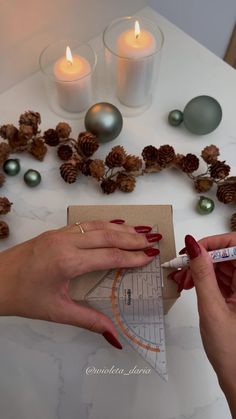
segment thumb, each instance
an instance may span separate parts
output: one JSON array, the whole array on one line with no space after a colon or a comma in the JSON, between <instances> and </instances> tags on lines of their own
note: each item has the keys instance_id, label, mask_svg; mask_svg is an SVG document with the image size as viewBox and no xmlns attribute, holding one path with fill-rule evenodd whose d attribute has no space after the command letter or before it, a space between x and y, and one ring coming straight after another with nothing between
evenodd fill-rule
<instances>
[{"instance_id":1,"label":"thumb","mask_svg":"<svg viewBox=\"0 0 236 419\"><path fill-rule=\"evenodd\" d=\"M196 241L191 235L186 235L185 240L186 250L190 260L189 265L191 273L192 278L195 286L199 307L200 310L203 307L208 310L211 310L211 308L218 307L225 305L225 303L220 291L215 274L212 261L205 248L199 245Z\"/></svg>"},{"instance_id":2,"label":"thumb","mask_svg":"<svg viewBox=\"0 0 236 419\"><path fill-rule=\"evenodd\" d=\"M69 300L63 303L61 307L58 311L58 317L57 321L61 323L68 324L79 327L98 333L103 334L104 337L110 344L118 349L122 349L122 345L120 343L117 338L118 334L114 324L108 317L99 311L84 305L78 304L69 297Z\"/></svg>"}]
</instances>

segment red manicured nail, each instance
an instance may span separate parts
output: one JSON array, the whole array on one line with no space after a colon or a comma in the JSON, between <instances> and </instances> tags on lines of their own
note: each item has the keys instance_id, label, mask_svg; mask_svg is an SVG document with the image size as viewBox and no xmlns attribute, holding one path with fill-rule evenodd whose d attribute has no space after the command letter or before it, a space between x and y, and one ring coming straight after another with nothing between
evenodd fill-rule
<instances>
[{"instance_id":1,"label":"red manicured nail","mask_svg":"<svg viewBox=\"0 0 236 419\"><path fill-rule=\"evenodd\" d=\"M149 233L152 229L152 227L148 226L135 226L134 228L137 233Z\"/></svg>"},{"instance_id":2,"label":"red manicured nail","mask_svg":"<svg viewBox=\"0 0 236 419\"><path fill-rule=\"evenodd\" d=\"M103 334L104 338L113 346L118 349L122 349L122 345L120 343L113 334L109 331L105 331Z\"/></svg>"},{"instance_id":3,"label":"red manicured nail","mask_svg":"<svg viewBox=\"0 0 236 419\"><path fill-rule=\"evenodd\" d=\"M150 243L159 241L162 237L162 235L158 233L148 233L150 234L146 234L146 239L147 237L148 242L150 242Z\"/></svg>"},{"instance_id":4,"label":"red manicured nail","mask_svg":"<svg viewBox=\"0 0 236 419\"><path fill-rule=\"evenodd\" d=\"M144 252L146 255L150 257L158 255L160 253L159 249L153 248L148 248L150 249L145 249Z\"/></svg>"},{"instance_id":5,"label":"red manicured nail","mask_svg":"<svg viewBox=\"0 0 236 419\"><path fill-rule=\"evenodd\" d=\"M125 220L121 219L113 219L115 220L111 220L110 223L120 224L124 224L125 222Z\"/></svg>"},{"instance_id":6,"label":"red manicured nail","mask_svg":"<svg viewBox=\"0 0 236 419\"><path fill-rule=\"evenodd\" d=\"M186 247L182 248L179 252L179 256L180 255L186 254Z\"/></svg>"},{"instance_id":7,"label":"red manicured nail","mask_svg":"<svg viewBox=\"0 0 236 419\"><path fill-rule=\"evenodd\" d=\"M194 259L195 258L201 254L201 250L198 244L194 238L190 235L186 235L185 238L185 240L186 250L190 259Z\"/></svg>"},{"instance_id":8,"label":"red manicured nail","mask_svg":"<svg viewBox=\"0 0 236 419\"><path fill-rule=\"evenodd\" d=\"M174 270L176 271L172 271L172 272L168 274L167 278L170 279L174 280L174 278L176 274L178 271Z\"/></svg>"}]
</instances>

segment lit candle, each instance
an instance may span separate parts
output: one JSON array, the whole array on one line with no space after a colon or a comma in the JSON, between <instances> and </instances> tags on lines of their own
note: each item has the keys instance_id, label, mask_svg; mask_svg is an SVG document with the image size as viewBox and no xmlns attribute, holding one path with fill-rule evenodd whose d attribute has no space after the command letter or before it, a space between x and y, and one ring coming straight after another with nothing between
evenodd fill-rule
<instances>
[{"instance_id":1,"label":"lit candle","mask_svg":"<svg viewBox=\"0 0 236 419\"><path fill-rule=\"evenodd\" d=\"M154 55L156 48L156 41L153 35L148 31L140 28L138 20L135 23L135 28L125 31L118 37L117 44L117 96L121 102L128 106L135 107L141 106L145 104L150 96L151 92L154 66Z\"/></svg>"},{"instance_id":2,"label":"lit candle","mask_svg":"<svg viewBox=\"0 0 236 419\"><path fill-rule=\"evenodd\" d=\"M88 108L91 103L92 97L91 67L89 63L86 59L75 54L72 55L70 48L66 47L66 56L61 58L54 64L54 73L57 83L58 102L63 109L69 112L81 112Z\"/></svg>"}]
</instances>

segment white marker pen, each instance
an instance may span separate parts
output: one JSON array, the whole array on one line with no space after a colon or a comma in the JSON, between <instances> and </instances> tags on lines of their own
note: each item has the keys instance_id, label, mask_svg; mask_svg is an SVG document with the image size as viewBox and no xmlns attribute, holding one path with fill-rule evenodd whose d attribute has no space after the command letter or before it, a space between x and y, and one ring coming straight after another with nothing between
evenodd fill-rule
<instances>
[{"instance_id":1,"label":"white marker pen","mask_svg":"<svg viewBox=\"0 0 236 419\"><path fill-rule=\"evenodd\" d=\"M224 262L230 260L236 260L236 246L232 247L210 251L208 253L211 258L213 263ZM189 258L187 255L183 255L175 258L169 261L162 264L161 267L164 268L174 268L176 269L188 266L189 262Z\"/></svg>"}]
</instances>

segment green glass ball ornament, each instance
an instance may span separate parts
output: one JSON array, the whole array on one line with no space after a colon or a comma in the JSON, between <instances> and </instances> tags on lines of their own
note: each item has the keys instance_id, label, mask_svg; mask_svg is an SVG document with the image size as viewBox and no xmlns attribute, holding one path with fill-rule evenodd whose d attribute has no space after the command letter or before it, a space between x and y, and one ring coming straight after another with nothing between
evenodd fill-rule
<instances>
[{"instance_id":1,"label":"green glass ball ornament","mask_svg":"<svg viewBox=\"0 0 236 419\"><path fill-rule=\"evenodd\" d=\"M27 185L31 187L34 187L38 185L41 181L41 175L38 171L31 169L29 169L24 175L24 180Z\"/></svg>"},{"instance_id":2,"label":"green glass ball ornament","mask_svg":"<svg viewBox=\"0 0 236 419\"><path fill-rule=\"evenodd\" d=\"M210 96L203 95L194 98L188 102L184 109L183 114L183 120L184 124L189 131L195 134L200 135L204 135L210 133L216 129L220 123L222 119L222 109L220 105L217 100Z\"/></svg>"},{"instance_id":3,"label":"green glass ball ornament","mask_svg":"<svg viewBox=\"0 0 236 419\"><path fill-rule=\"evenodd\" d=\"M20 164L19 159L9 159L4 162L3 169L6 174L10 176L14 176L17 175L20 171Z\"/></svg>"},{"instance_id":4,"label":"green glass ball ornament","mask_svg":"<svg viewBox=\"0 0 236 419\"><path fill-rule=\"evenodd\" d=\"M215 206L214 202L212 199L202 196L201 196L197 204L197 210L199 213L200 214L204 215L209 214L214 211Z\"/></svg>"},{"instance_id":5,"label":"green glass ball ornament","mask_svg":"<svg viewBox=\"0 0 236 419\"><path fill-rule=\"evenodd\" d=\"M170 112L168 116L168 121L170 125L175 126L179 126L183 121L183 112L179 110L175 109Z\"/></svg>"},{"instance_id":6,"label":"green glass ball ornament","mask_svg":"<svg viewBox=\"0 0 236 419\"><path fill-rule=\"evenodd\" d=\"M101 102L93 105L87 112L85 116L85 126L86 130L94 134L101 143L110 141L116 138L120 133L122 129L123 125L123 118L121 113L118 108L110 103L105 102Z\"/></svg>"}]
</instances>

